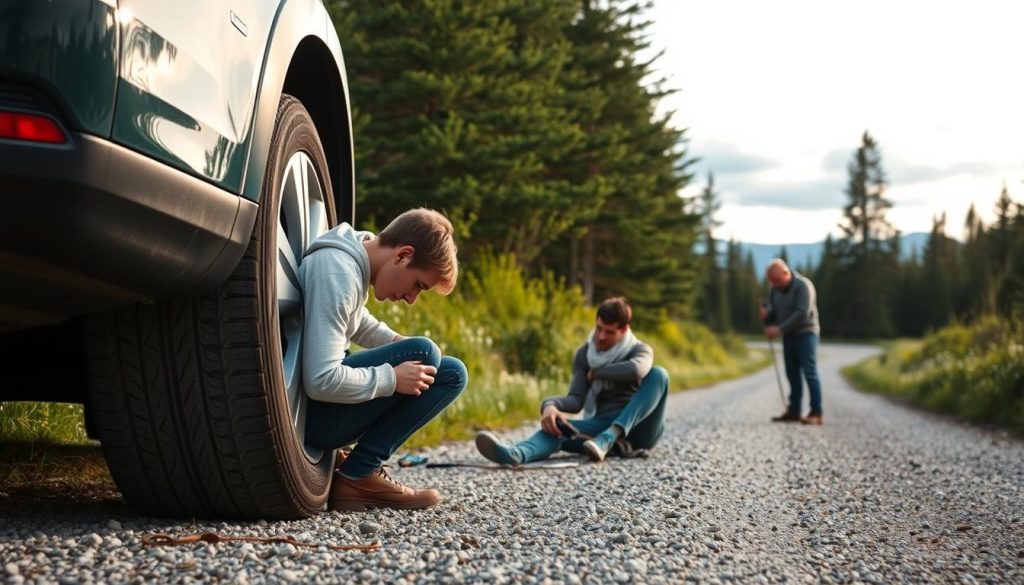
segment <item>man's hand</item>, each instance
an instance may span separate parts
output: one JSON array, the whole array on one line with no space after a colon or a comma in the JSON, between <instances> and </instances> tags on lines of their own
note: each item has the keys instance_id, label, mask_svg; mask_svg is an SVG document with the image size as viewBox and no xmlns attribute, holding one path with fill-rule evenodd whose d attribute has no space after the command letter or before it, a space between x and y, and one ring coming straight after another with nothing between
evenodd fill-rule
<instances>
[{"instance_id":1,"label":"man's hand","mask_svg":"<svg viewBox=\"0 0 1024 585\"><path fill-rule=\"evenodd\" d=\"M770 339L778 338L781 334L781 329L776 326L769 326L764 329L764 335Z\"/></svg>"},{"instance_id":2,"label":"man's hand","mask_svg":"<svg viewBox=\"0 0 1024 585\"><path fill-rule=\"evenodd\" d=\"M588 382L593 382L594 378L594 374L593 369L588 369L587 371L586 378Z\"/></svg>"},{"instance_id":3,"label":"man's hand","mask_svg":"<svg viewBox=\"0 0 1024 585\"><path fill-rule=\"evenodd\" d=\"M556 436L560 436L560 432L557 426L558 419L565 420L565 415L553 405L548 405L543 411L541 421L542 429L547 433Z\"/></svg>"},{"instance_id":4,"label":"man's hand","mask_svg":"<svg viewBox=\"0 0 1024 585\"><path fill-rule=\"evenodd\" d=\"M408 337L400 334L397 334L393 337L392 342L402 341L403 340L408 339Z\"/></svg>"},{"instance_id":5,"label":"man's hand","mask_svg":"<svg viewBox=\"0 0 1024 585\"><path fill-rule=\"evenodd\" d=\"M400 394L418 396L434 382L434 376L436 373L436 368L429 365L424 365L418 361L404 362L394 367L396 379L395 392Z\"/></svg>"},{"instance_id":6,"label":"man's hand","mask_svg":"<svg viewBox=\"0 0 1024 585\"><path fill-rule=\"evenodd\" d=\"M768 315L768 311L767 307L763 304L760 304L758 310L759 317L762 321L766 319Z\"/></svg>"}]
</instances>

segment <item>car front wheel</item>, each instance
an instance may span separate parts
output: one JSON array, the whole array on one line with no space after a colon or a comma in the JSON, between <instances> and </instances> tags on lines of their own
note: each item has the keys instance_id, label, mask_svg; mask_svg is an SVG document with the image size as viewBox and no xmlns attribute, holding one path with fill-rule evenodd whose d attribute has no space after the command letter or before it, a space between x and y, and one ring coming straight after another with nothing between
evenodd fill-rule
<instances>
[{"instance_id":1,"label":"car front wheel","mask_svg":"<svg viewBox=\"0 0 1024 585\"><path fill-rule=\"evenodd\" d=\"M314 239L337 221L325 156L313 122L300 102L285 94L280 102L257 219L246 253L231 277L215 294L204 297L131 306L97 315L86 321L87 364L90 381L90 412L113 477L128 503L146 514L185 517L292 518L308 516L322 509L329 489L334 454L304 446L306 401L301 380L303 310L298 271L304 251Z\"/></svg>"}]
</instances>

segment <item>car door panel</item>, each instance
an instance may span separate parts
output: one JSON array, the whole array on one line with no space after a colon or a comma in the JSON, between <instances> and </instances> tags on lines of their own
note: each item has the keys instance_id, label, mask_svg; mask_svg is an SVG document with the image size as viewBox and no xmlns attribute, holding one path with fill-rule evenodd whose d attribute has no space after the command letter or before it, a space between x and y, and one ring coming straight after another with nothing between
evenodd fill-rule
<instances>
[{"instance_id":1,"label":"car door panel","mask_svg":"<svg viewBox=\"0 0 1024 585\"><path fill-rule=\"evenodd\" d=\"M118 9L122 38L117 104L113 135L115 141L199 176L237 193L240 189L261 65L278 0L247 2L236 0L188 0L172 3L155 0L121 0Z\"/></svg>"}]
</instances>

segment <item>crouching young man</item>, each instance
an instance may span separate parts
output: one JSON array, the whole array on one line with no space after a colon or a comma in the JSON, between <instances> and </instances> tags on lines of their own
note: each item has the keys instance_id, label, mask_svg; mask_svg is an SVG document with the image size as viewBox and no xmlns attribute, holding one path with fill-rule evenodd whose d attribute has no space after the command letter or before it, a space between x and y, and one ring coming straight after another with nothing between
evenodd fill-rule
<instances>
[{"instance_id":1,"label":"crouching young man","mask_svg":"<svg viewBox=\"0 0 1024 585\"><path fill-rule=\"evenodd\" d=\"M455 287L458 269L452 225L441 213L419 208L401 214L376 236L343 223L318 238L309 248L300 267L305 309L302 363L303 386L310 399L306 422L306 443L325 449L334 449L358 442L335 470L329 497L329 507L340 510L360 510L379 507L410 509L426 508L440 503L441 496L435 489L413 489L402 485L389 476L382 464L413 434L457 398L467 383L466 367L458 358L443 356L435 343L424 337L404 337L373 317L365 307L371 287L377 300L414 303L421 292L436 288L445 295ZM351 341L369 349L348 353Z\"/></svg>"},{"instance_id":2,"label":"crouching young man","mask_svg":"<svg viewBox=\"0 0 1024 585\"><path fill-rule=\"evenodd\" d=\"M586 453L593 461L602 461L619 439L625 437L629 449L651 449L664 433L665 408L669 382L667 372L661 367L653 366L653 352L650 346L636 338L630 328L632 309L623 297L615 297L604 301L598 309L595 326L587 341L579 347L574 357L569 392L566 396L545 399L541 406L541 429L525 441L509 445L489 431L480 431L476 437L476 447L483 456L497 463L517 465L546 459L559 450ZM577 413L583 410L583 418L567 421L566 413Z\"/></svg>"}]
</instances>

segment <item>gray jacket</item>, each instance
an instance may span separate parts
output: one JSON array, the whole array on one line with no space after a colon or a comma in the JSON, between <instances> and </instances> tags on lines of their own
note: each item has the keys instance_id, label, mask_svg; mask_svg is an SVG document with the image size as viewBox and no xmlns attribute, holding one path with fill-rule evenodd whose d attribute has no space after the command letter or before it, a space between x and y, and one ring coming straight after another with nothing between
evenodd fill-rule
<instances>
[{"instance_id":1,"label":"gray jacket","mask_svg":"<svg viewBox=\"0 0 1024 585\"><path fill-rule=\"evenodd\" d=\"M810 331L820 335L820 327L816 302L816 290L810 279L794 271L789 285L784 289L777 289L773 287L769 290L767 307L768 313L765 322L779 327L784 335L798 334Z\"/></svg>"},{"instance_id":2,"label":"gray jacket","mask_svg":"<svg viewBox=\"0 0 1024 585\"><path fill-rule=\"evenodd\" d=\"M653 365L653 349L645 343L639 342L625 359L594 370L593 375L595 379L606 379L614 382L611 388L603 390L597 397L595 418L615 415L621 411L635 393L644 377L649 373ZM549 404L566 413L579 413L583 408L590 385L587 379L588 366L587 359L587 343L580 346L575 355L572 367L573 374L567 395L545 399L541 405L541 413Z\"/></svg>"}]
</instances>

